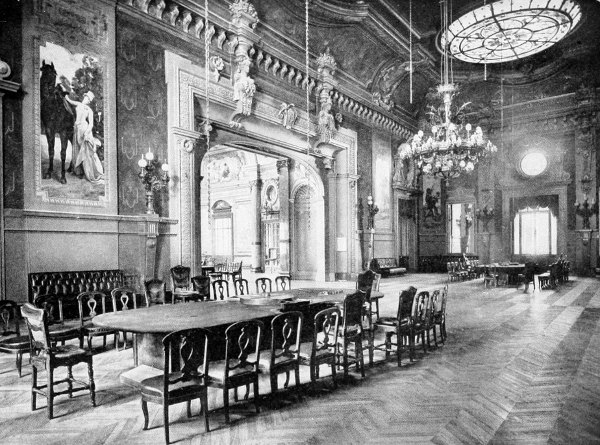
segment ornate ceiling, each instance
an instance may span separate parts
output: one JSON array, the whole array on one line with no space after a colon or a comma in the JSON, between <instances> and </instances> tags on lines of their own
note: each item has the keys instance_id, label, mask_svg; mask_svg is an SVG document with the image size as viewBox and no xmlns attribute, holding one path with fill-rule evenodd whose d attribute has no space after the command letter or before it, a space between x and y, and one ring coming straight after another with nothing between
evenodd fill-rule
<instances>
[{"instance_id":1,"label":"ornate ceiling","mask_svg":"<svg viewBox=\"0 0 600 445\"><path fill-rule=\"evenodd\" d=\"M421 109L428 89L438 83L440 55L437 46L440 23L439 0L413 0L413 104L410 103L408 62L409 22L409 0L310 0L309 49L314 58L329 48L338 65L340 78L372 97L375 103L389 110L414 115ZM499 84L501 78L505 85L532 85L548 79L570 77L565 71L580 65L581 58L588 58L591 67L597 65L600 53L600 2L594 0L576 0L581 7L582 18L573 31L555 45L545 51L521 60L486 66L487 83ZM279 37L288 40L301 55L304 49L305 35L304 0L256 0L254 3L262 23ZM470 64L455 59L453 66L456 82L479 83L484 82L484 67L479 64ZM483 5L484 0L450 0L453 20Z\"/></svg>"}]
</instances>

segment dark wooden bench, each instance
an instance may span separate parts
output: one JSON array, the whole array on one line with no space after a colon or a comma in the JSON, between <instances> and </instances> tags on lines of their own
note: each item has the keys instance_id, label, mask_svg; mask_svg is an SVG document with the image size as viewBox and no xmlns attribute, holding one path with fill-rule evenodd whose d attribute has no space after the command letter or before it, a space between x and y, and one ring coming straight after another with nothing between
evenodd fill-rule
<instances>
[{"instance_id":1,"label":"dark wooden bench","mask_svg":"<svg viewBox=\"0 0 600 445\"><path fill-rule=\"evenodd\" d=\"M407 268L399 266L396 258L390 258L376 258L372 259L370 265L370 269L377 273L381 274L382 277L387 277L395 275L401 275L407 272Z\"/></svg>"}]
</instances>

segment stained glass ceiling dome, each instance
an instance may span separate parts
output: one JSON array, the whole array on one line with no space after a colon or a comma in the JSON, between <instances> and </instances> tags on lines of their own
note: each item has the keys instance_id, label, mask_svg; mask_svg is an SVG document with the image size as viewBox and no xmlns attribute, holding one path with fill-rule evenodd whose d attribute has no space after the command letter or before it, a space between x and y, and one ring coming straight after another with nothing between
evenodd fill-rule
<instances>
[{"instance_id":1,"label":"stained glass ceiling dome","mask_svg":"<svg viewBox=\"0 0 600 445\"><path fill-rule=\"evenodd\" d=\"M581 19L581 8L575 0L501 0L492 2L467 13L449 25L447 34L441 36L441 44L448 49L450 55L465 62L476 63L499 63L524 58L549 48L568 34Z\"/></svg>"}]
</instances>

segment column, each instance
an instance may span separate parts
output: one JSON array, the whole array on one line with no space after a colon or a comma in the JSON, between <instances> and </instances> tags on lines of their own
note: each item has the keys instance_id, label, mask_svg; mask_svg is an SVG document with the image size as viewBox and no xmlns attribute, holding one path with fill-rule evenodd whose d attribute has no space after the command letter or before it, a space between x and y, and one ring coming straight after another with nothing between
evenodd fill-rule
<instances>
[{"instance_id":1,"label":"column","mask_svg":"<svg viewBox=\"0 0 600 445\"><path fill-rule=\"evenodd\" d=\"M279 252L280 272L283 274L290 274L290 232L289 228L290 222L290 206L289 195L290 191L289 180L289 163L287 159L282 159L277 161L277 169L279 177L279 198L280 202L279 231Z\"/></svg>"},{"instance_id":2,"label":"column","mask_svg":"<svg viewBox=\"0 0 600 445\"><path fill-rule=\"evenodd\" d=\"M253 234L253 238L251 249L251 270L254 272L262 272L262 251L261 228L261 203L262 181L257 179L250 182L251 200L251 205L255 213L253 218L251 218L251 233Z\"/></svg>"}]
</instances>

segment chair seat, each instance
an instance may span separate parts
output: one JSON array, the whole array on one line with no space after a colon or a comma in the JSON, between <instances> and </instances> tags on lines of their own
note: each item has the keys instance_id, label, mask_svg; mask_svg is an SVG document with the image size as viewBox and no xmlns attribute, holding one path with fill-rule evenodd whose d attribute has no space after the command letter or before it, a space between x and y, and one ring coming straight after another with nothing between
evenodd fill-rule
<instances>
[{"instance_id":1,"label":"chair seat","mask_svg":"<svg viewBox=\"0 0 600 445\"><path fill-rule=\"evenodd\" d=\"M51 339L62 338L74 338L80 335L80 320L74 320L72 321L68 321L58 324L49 325L48 328Z\"/></svg>"},{"instance_id":2,"label":"chair seat","mask_svg":"<svg viewBox=\"0 0 600 445\"><path fill-rule=\"evenodd\" d=\"M306 342L301 344L300 351L300 360L310 360L312 355L312 351L313 343L311 342ZM331 356L335 356L336 353L334 351L323 349L316 351L316 357L317 359L321 358L325 358Z\"/></svg>"},{"instance_id":3,"label":"chair seat","mask_svg":"<svg viewBox=\"0 0 600 445\"><path fill-rule=\"evenodd\" d=\"M70 363L77 363L87 361L92 358L92 353L75 345L59 345L52 348L54 359L56 366L59 366ZM37 356L34 356L30 359L34 362L45 362L46 358L45 353Z\"/></svg>"},{"instance_id":4,"label":"chair seat","mask_svg":"<svg viewBox=\"0 0 600 445\"><path fill-rule=\"evenodd\" d=\"M201 392L205 386L205 381L204 377L196 377L185 381L179 381L176 383L170 385L170 389L168 393L171 398L184 397L189 396L190 393L196 391ZM164 377L162 374L150 378L144 379L140 384L142 394L161 397L163 396L164 386ZM182 372L169 373L168 379L172 382L182 377Z\"/></svg>"},{"instance_id":5,"label":"chair seat","mask_svg":"<svg viewBox=\"0 0 600 445\"><path fill-rule=\"evenodd\" d=\"M208 373L209 377L213 380L220 382L224 382L225 368L225 359L220 361L210 362L210 367ZM235 376L246 374L250 374L254 372L254 366L249 366L246 368L242 368L230 369L229 374L230 377Z\"/></svg>"},{"instance_id":6,"label":"chair seat","mask_svg":"<svg viewBox=\"0 0 600 445\"><path fill-rule=\"evenodd\" d=\"M0 350L18 350L25 349L29 348L29 337L20 335L21 336L15 336L0 340Z\"/></svg>"},{"instance_id":7,"label":"chair seat","mask_svg":"<svg viewBox=\"0 0 600 445\"><path fill-rule=\"evenodd\" d=\"M113 329L96 326L91 321L83 325L85 326L81 329L85 332L84 333L93 335L110 334L116 331Z\"/></svg>"},{"instance_id":8,"label":"chair seat","mask_svg":"<svg viewBox=\"0 0 600 445\"><path fill-rule=\"evenodd\" d=\"M380 317L380 318L376 323L377 325L390 326L396 326L398 323L398 319L395 317ZM401 320L400 325L403 326L408 326L410 321L409 317Z\"/></svg>"},{"instance_id":9,"label":"chair seat","mask_svg":"<svg viewBox=\"0 0 600 445\"><path fill-rule=\"evenodd\" d=\"M259 363L259 370L270 373L271 371L271 351L265 351L261 353ZM274 367L283 366L287 364L292 364L296 361L295 357L287 357L283 356L275 359Z\"/></svg>"}]
</instances>

